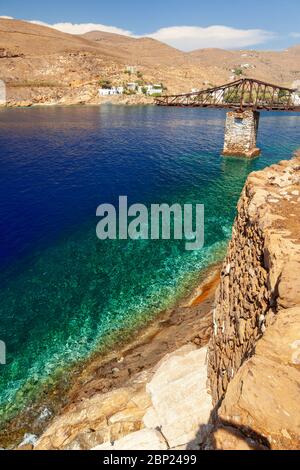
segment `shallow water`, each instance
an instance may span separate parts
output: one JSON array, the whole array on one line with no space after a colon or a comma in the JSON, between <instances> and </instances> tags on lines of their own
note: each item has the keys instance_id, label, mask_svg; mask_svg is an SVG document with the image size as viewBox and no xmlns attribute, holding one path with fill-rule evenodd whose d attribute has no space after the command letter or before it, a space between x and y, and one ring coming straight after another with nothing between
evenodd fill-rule
<instances>
[{"instance_id":1,"label":"shallow water","mask_svg":"<svg viewBox=\"0 0 300 470\"><path fill-rule=\"evenodd\" d=\"M0 111L0 338L7 344L7 366L0 366L0 417L4 417L26 405L45 381L50 383L56 373L68 365L86 357L102 344L108 333L142 325L165 307L170 306L192 286L199 271L223 257L230 232L239 195L248 173L290 156L300 145L300 114L263 113L261 117L258 146L263 149L262 156L252 161L220 157L223 141L225 111L219 110L103 106L95 107L13 109ZM95 232L97 221L95 214L98 205L105 202L117 204L119 195L128 195L129 203L205 203L205 247L197 252L187 252L182 241L98 241Z\"/></svg>"}]
</instances>

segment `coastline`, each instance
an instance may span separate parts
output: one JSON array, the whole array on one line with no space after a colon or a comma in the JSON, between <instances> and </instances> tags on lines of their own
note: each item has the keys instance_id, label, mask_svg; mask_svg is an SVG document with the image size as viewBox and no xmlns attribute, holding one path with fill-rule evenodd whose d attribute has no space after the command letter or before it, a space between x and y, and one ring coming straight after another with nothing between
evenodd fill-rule
<instances>
[{"instance_id":1,"label":"coastline","mask_svg":"<svg viewBox=\"0 0 300 470\"><path fill-rule=\"evenodd\" d=\"M182 299L172 308L163 311L143 327L133 333L124 335L124 339L107 346L106 350L95 352L86 360L73 366L71 371L68 371L65 378L43 392L36 401L5 424L5 429L0 430L0 446L6 448L18 448L23 439L25 434L41 435L56 417L65 413L79 402L94 395L106 393L124 386L132 381L138 375L142 373L148 374L164 356L189 343L202 347L208 343L210 337L212 325L212 317L211 313L215 291L219 281L220 263L211 266L200 273L197 287ZM33 447L26 445L25 449Z\"/></svg>"},{"instance_id":2,"label":"coastline","mask_svg":"<svg viewBox=\"0 0 300 470\"><path fill-rule=\"evenodd\" d=\"M24 97L24 99L10 98L7 101L6 105L0 106L0 109L6 109L42 107L50 107L55 106L59 107L80 106L99 106L103 105L128 106L154 106L154 99L151 97L147 97L143 95L125 95L105 97L101 97L96 94L91 97L81 96L80 94L76 96L70 96L66 95L59 99L55 99L50 97L32 97L30 98Z\"/></svg>"}]
</instances>

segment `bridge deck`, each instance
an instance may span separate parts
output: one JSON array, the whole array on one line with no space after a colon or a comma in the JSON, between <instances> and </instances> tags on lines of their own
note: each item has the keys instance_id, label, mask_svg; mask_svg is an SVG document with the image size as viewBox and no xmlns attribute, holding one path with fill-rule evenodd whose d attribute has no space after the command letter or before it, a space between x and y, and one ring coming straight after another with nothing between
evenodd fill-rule
<instances>
[{"instance_id":1,"label":"bridge deck","mask_svg":"<svg viewBox=\"0 0 300 470\"><path fill-rule=\"evenodd\" d=\"M247 110L245 109L276 111L300 112L300 97L296 94L296 90L271 84L257 80L249 79L243 79L218 87L202 90L198 92L175 95L168 95L157 98L155 101L158 106L189 107L218 108Z\"/></svg>"}]
</instances>

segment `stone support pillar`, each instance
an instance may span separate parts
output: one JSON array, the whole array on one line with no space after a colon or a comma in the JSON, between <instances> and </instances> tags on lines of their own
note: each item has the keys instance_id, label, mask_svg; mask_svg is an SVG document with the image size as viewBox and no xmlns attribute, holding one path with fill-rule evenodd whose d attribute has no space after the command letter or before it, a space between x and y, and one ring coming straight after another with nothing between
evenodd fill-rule
<instances>
[{"instance_id":1,"label":"stone support pillar","mask_svg":"<svg viewBox=\"0 0 300 470\"><path fill-rule=\"evenodd\" d=\"M249 158L257 156L260 154L260 150L256 144L259 121L260 113L256 111L247 110L243 112L239 111L231 111L227 113L225 131L225 137L223 155L232 156L240 156Z\"/></svg>"}]
</instances>

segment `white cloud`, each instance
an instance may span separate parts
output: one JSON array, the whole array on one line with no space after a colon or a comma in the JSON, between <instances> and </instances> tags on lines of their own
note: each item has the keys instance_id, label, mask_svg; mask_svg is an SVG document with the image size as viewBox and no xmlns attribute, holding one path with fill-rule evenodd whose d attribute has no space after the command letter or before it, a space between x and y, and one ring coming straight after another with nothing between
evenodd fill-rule
<instances>
[{"instance_id":1,"label":"white cloud","mask_svg":"<svg viewBox=\"0 0 300 470\"><path fill-rule=\"evenodd\" d=\"M9 16L1 15L3 16L0 16L1 19L15 19L13 17Z\"/></svg>"},{"instance_id":2,"label":"white cloud","mask_svg":"<svg viewBox=\"0 0 300 470\"><path fill-rule=\"evenodd\" d=\"M226 49L237 48L242 48L261 44L275 37L274 33L258 29L242 30L224 26L211 26L204 28L202 27L178 26L163 28L152 34L148 35L153 38L166 43L181 50L189 51L202 48L210 48L214 47Z\"/></svg>"},{"instance_id":3,"label":"white cloud","mask_svg":"<svg viewBox=\"0 0 300 470\"><path fill-rule=\"evenodd\" d=\"M291 33L290 36L294 38L300 38L300 33Z\"/></svg>"},{"instance_id":4,"label":"white cloud","mask_svg":"<svg viewBox=\"0 0 300 470\"><path fill-rule=\"evenodd\" d=\"M241 48L261 44L274 37L274 33L258 29L250 29L248 30L236 29L224 26L210 26L205 28L199 27L176 26L163 28L146 36L156 39L184 51L189 51L201 48L217 47L222 48ZM74 24L70 23L57 23L49 26L64 32L72 34L83 34L90 31L101 31L120 34L132 37L143 37L141 36L135 36L132 32L117 27L91 23ZM43 24L47 24L33 20L32 23Z\"/></svg>"},{"instance_id":5,"label":"white cloud","mask_svg":"<svg viewBox=\"0 0 300 470\"><path fill-rule=\"evenodd\" d=\"M214 47L226 49L239 49L262 44L275 37L275 33L259 29L238 29L220 25L208 26L210 27L188 26L180 26L166 27L152 33L144 35L158 40L181 50L188 51L203 48L212 48ZM31 20L30 22L36 24L51 27L63 32L77 35L86 33L92 31L100 31L119 34L135 38L142 37L122 28L95 23L80 23L76 24L68 22L64 22L53 24L49 24L41 21ZM293 33L289 35L295 37L300 37L300 33Z\"/></svg>"},{"instance_id":6,"label":"white cloud","mask_svg":"<svg viewBox=\"0 0 300 470\"><path fill-rule=\"evenodd\" d=\"M50 24L35 20L30 21L30 23L51 27L60 31L67 33L79 35L92 31L100 31L130 36L134 35L130 31L120 28L112 26L107 26L102 24L92 23L83 23L75 24L67 22L62 23Z\"/></svg>"}]
</instances>

